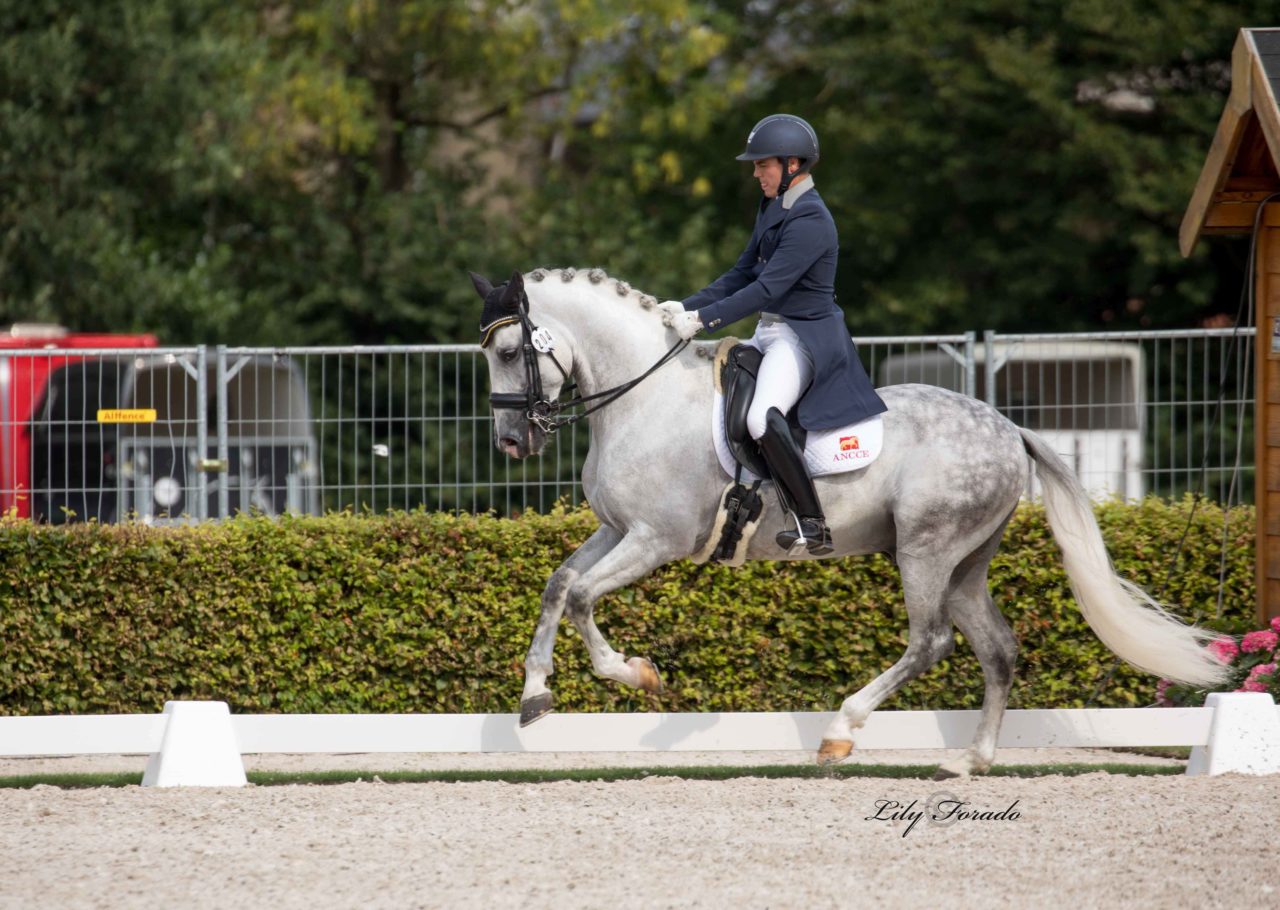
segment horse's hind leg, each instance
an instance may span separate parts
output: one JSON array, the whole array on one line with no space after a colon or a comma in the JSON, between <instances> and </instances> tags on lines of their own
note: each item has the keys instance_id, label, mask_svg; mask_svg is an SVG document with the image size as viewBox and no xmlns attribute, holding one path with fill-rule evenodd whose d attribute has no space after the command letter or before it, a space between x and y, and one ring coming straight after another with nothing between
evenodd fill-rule
<instances>
[{"instance_id":1,"label":"horse's hind leg","mask_svg":"<svg viewBox=\"0 0 1280 910\"><path fill-rule=\"evenodd\" d=\"M951 622L945 609L944 600L954 564L941 557L917 557L900 553L898 558L903 584L904 598L909 621L909 638L907 650L894 665L845 701L826 731L818 755L818 762L822 764L837 762L848 756L852 749L852 731L862 726L872 711L904 685L926 671L952 651L954 644Z\"/></svg>"},{"instance_id":2,"label":"horse's hind leg","mask_svg":"<svg viewBox=\"0 0 1280 910\"><path fill-rule=\"evenodd\" d=\"M552 711L553 698L545 680L553 671L553 651L559 624L565 609L566 599L570 586L589 568L595 564L621 540L622 534L607 526L602 526L585 542L552 574L542 596L540 618L525 661L525 681L521 701L520 723L524 727Z\"/></svg>"},{"instance_id":3,"label":"horse's hind leg","mask_svg":"<svg viewBox=\"0 0 1280 910\"><path fill-rule=\"evenodd\" d=\"M1014 661L1018 652L1018 641L988 592L984 590L963 599L958 595L946 601L953 620L968 641L982 666L982 676L985 687L982 702L982 715L970 749L960 758L942 765L934 779L965 776L987 772L996 756L996 743L1014 681Z\"/></svg>"},{"instance_id":4,"label":"horse's hind leg","mask_svg":"<svg viewBox=\"0 0 1280 910\"><path fill-rule=\"evenodd\" d=\"M1011 628L992 600L987 587L987 566L986 562L962 579L948 598L947 605L952 619L973 649L982 667L985 689L981 717L972 746L963 756L939 767L935 780L986 772L993 763L999 731L1012 686L1017 644Z\"/></svg>"}]
</instances>

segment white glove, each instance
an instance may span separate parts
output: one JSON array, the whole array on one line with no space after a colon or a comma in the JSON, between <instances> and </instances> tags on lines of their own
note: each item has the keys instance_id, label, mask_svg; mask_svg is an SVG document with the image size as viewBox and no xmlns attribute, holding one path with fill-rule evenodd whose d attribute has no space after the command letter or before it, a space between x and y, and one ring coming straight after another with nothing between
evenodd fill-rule
<instances>
[{"instance_id":1,"label":"white glove","mask_svg":"<svg viewBox=\"0 0 1280 910\"><path fill-rule=\"evenodd\" d=\"M669 300L658 304L657 307L664 315L673 317L686 311L681 301Z\"/></svg>"},{"instance_id":2,"label":"white glove","mask_svg":"<svg viewBox=\"0 0 1280 910\"><path fill-rule=\"evenodd\" d=\"M700 317L696 311L681 313L672 317L672 326L683 341L690 339L703 329Z\"/></svg>"}]
</instances>

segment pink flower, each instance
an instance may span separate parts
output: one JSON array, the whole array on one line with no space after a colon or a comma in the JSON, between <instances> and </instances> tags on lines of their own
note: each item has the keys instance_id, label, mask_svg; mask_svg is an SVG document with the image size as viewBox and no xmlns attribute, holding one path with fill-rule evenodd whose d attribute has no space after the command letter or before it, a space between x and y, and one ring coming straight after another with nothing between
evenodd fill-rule
<instances>
[{"instance_id":1,"label":"pink flower","mask_svg":"<svg viewBox=\"0 0 1280 910\"><path fill-rule=\"evenodd\" d=\"M1250 653L1264 651L1274 651L1280 641L1280 635L1270 630L1262 630L1248 633L1244 636L1240 647L1243 652Z\"/></svg>"},{"instance_id":2,"label":"pink flower","mask_svg":"<svg viewBox=\"0 0 1280 910\"><path fill-rule=\"evenodd\" d=\"M1173 701L1167 696L1167 689L1173 684L1171 680L1162 678L1158 681L1156 689L1156 704L1159 706L1173 706Z\"/></svg>"},{"instance_id":3,"label":"pink flower","mask_svg":"<svg viewBox=\"0 0 1280 910\"><path fill-rule=\"evenodd\" d=\"M1277 670L1277 662L1257 665L1251 669L1248 678L1249 681L1256 681L1265 676L1270 677L1275 675Z\"/></svg>"},{"instance_id":4,"label":"pink flower","mask_svg":"<svg viewBox=\"0 0 1280 910\"><path fill-rule=\"evenodd\" d=\"M1271 629L1276 632L1280 634L1280 615L1272 618L1269 624Z\"/></svg>"},{"instance_id":5,"label":"pink flower","mask_svg":"<svg viewBox=\"0 0 1280 910\"><path fill-rule=\"evenodd\" d=\"M1210 642L1207 646L1211 653L1223 663L1230 663L1239 653L1239 649L1233 639L1224 637Z\"/></svg>"},{"instance_id":6,"label":"pink flower","mask_svg":"<svg viewBox=\"0 0 1280 910\"><path fill-rule=\"evenodd\" d=\"M1267 692L1266 686L1260 682L1251 679L1245 681L1241 687L1236 690L1238 692Z\"/></svg>"}]
</instances>

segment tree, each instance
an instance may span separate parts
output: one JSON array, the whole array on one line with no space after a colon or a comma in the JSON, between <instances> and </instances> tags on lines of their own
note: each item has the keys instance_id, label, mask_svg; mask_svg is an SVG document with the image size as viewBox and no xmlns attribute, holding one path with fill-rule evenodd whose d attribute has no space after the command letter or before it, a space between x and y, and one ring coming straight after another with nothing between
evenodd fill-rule
<instances>
[{"instance_id":1,"label":"tree","mask_svg":"<svg viewBox=\"0 0 1280 910\"><path fill-rule=\"evenodd\" d=\"M499 275L538 264L603 265L638 282L658 275L651 256L663 237L653 223L654 207L635 203L647 189L693 193L698 183L673 171L673 156L662 149L663 137L675 133L685 145L705 137L710 117L729 103L718 87L735 75L706 79L707 68L727 42L704 18L699 5L681 0L610 0L601 3L521 2L354 3L349 0L317 0L282 12L271 37L272 57L292 69L280 83L284 109L304 112L295 132L303 136L332 106L349 112L349 127L321 133L355 137L344 145L313 142L289 148L286 167L312 175L327 223L325 261L288 292L308 300L306 320L340 319L324 333L354 341L471 339L476 308L465 268ZM349 101L333 106L326 99L331 93ZM270 253L254 261L282 261Z\"/></svg>"},{"instance_id":2,"label":"tree","mask_svg":"<svg viewBox=\"0 0 1280 910\"><path fill-rule=\"evenodd\" d=\"M1150 0L1080 0L1063 4L1005 0L887 0L877 3L741 4L744 27L736 54L760 47L758 91L750 107L752 115L789 109L813 119L828 153L815 174L842 232L839 295L857 332L908 333L991 328L1023 331L1190 325L1223 312L1234 314L1242 262L1239 247L1205 246L1187 263L1177 254L1176 231L1229 88L1229 54L1239 25L1268 19L1270 4L1206 1L1167 3ZM786 40L761 40L781 32Z\"/></svg>"},{"instance_id":3,"label":"tree","mask_svg":"<svg viewBox=\"0 0 1280 910\"><path fill-rule=\"evenodd\" d=\"M202 204L210 189L235 180L232 150L203 127L211 112L230 102L217 92L238 57L239 46L219 33L227 24L216 3L199 1L177 4L146 0L105 3L5 0L0 5L0 217L0 319L57 321L82 329L149 329L187 324L198 331L228 327L243 307L238 294L220 283L221 252L202 243Z\"/></svg>"},{"instance_id":4,"label":"tree","mask_svg":"<svg viewBox=\"0 0 1280 910\"><path fill-rule=\"evenodd\" d=\"M657 296L685 296L727 268L748 236L758 192L734 157L755 120L778 109L798 112L819 127L825 153L815 177L842 234L838 296L858 333L1190 325L1233 310L1243 259L1241 244L1205 243L1188 263L1176 253L1176 228L1226 95L1229 51L1240 23L1265 20L1270 5L1212 0L958 0L813 0L786 4L772 0L233 0L0 0L0 320L52 319L80 329L151 329L170 342L295 343L471 340L476 316L466 268L496 276L541 265L600 266Z\"/></svg>"}]
</instances>

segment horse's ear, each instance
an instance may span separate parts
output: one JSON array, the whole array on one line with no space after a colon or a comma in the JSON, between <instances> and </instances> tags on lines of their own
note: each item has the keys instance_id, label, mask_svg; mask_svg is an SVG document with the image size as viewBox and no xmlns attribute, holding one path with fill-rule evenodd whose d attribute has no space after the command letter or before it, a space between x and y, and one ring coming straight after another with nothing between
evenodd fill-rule
<instances>
[{"instance_id":1,"label":"horse's ear","mask_svg":"<svg viewBox=\"0 0 1280 910\"><path fill-rule=\"evenodd\" d=\"M493 285L487 278L474 272L467 271L475 289L483 301L488 295L493 289Z\"/></svg>"},{"instance_id":2,"label":"horse's ear","mask_svg":"<svg viewBox=\"0 0 1280 910\"><path fill-rule=\"evenodd\" d=\"M516 269L507 284L501 299L501 305L508 309L514 310L518 308L523 297L524 291L524 285L523 278L520 272Z\"/></svg>"}]
</instances>

